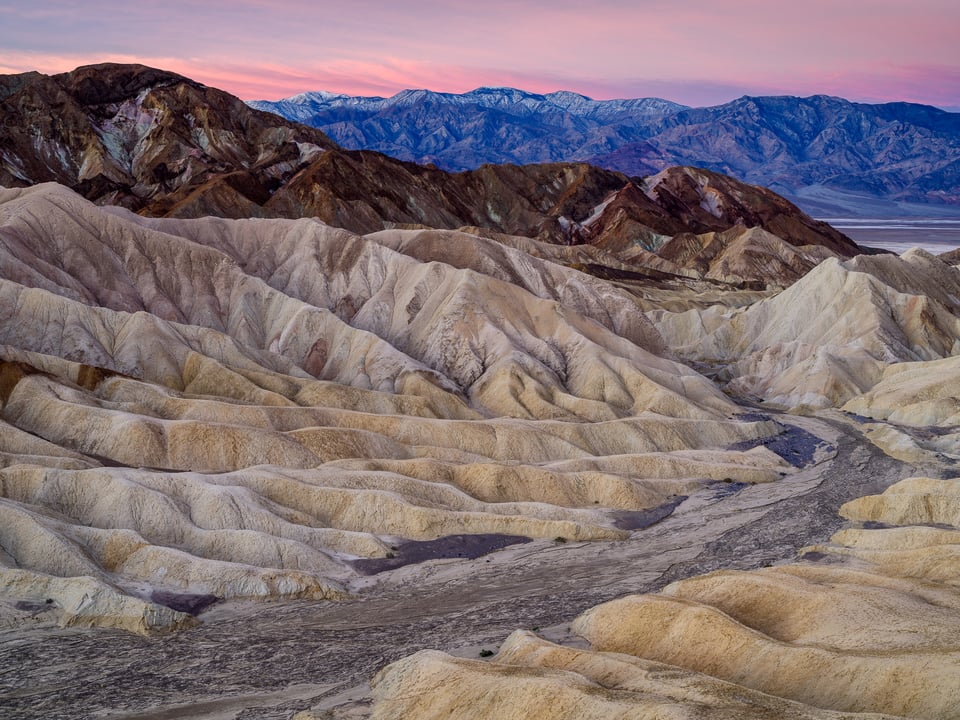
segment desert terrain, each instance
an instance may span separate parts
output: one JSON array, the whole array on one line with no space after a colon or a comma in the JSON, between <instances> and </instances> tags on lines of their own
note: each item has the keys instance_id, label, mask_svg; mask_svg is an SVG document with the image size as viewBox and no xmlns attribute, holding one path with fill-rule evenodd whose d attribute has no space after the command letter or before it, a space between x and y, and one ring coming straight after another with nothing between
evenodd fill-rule
<instances>
[{"instance_id":1,"label":"desert terrain","mask_svg":"<svg viewBox=\"0 0 960 720\"><path fill-rule=\"evenodd\" d=\"M12 114L59 102L70 121L36 143L8 128L0 214L0 711L16 718L200 718L661 717L936 718L958 716L958 465L960 456L960 257L913 248L899 256L871 251L768 191L698 168L671 168L648 178L631 178L580 164L490 168L454 175L369 153L342 151L320 133L249 109L224 94L174 75L132 66L106 66L53 77L4 76L2 100Z\"/></svg>"},{"instance_id":2,"label":"desert terrain","mask_svg":"<svg viewBox=\"0 0 960 720\"><path fill-rule=\"evenodd\" d=\"M408 717L450 712L487 717L561 693L586 694L599 717L665 702L694 718L703 702L733 715L834 717L828 711L942 717L945 679L933 672L921 706L821 699L821 683L748 677L651 648L608 646L604 633L628 620L602 618L606 602L715 607L742 632L819 668L799 650L815 647L841 664L864 654L913 664L922 652L953 658L956 645L921 613L913 618L918 647L897 648L899 633L876 634L905 612L932 603L950 618L953 577L938 554L950 553L956 519L922 493L948 498L953 486L906 479L956 475L960 270L924 252L824 261L785 291L731 292L737 303L703 302L686 286L636 293L477 234L395 229L361 237L311 221L159 220L94 206L55 184L4 193L4 331L3 610L4 705L19 717L326 717ZM804 627L840 624L829 639L781 634L757 599L762 597ZM919 483L914 513L868 499L903 481ZM615 672L630 692L601 680L624 655L638 658ZM654 662L689 673L662 687ZM726 661L741 670L764 653L747 649ZM765 694L727 701L730 682ZM688 627L681 614L677 631L708 638L714 625ZM172 272L147 259L161 252L184 263ZM881 594L870 616L858 611L871 588ZM436 262L458 244L461 266ZM494 682L503 707L482 704ZM865 634L874 645L846 647ZM827 623L835 605L851 609Z\"/></svg>"}]
</instances>

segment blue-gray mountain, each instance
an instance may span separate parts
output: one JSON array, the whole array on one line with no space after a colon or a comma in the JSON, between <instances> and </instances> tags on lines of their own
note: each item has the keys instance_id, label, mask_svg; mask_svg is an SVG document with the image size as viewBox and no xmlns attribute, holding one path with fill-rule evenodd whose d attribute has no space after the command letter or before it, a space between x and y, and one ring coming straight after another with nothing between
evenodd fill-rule
<instances>
[{"instance_id":1,"label":"blue-gray mountain","mask_svg":"<svg viewBox=\"0 0 960 720\"><path fill-rule=\"evenodd\" d=\"M278 102L252 101L249 105L316 127L321 127L342 146L351 149L373 149L403 160L435 164L443 169L455 171L473 169L484 163L508 163L525 164L587 159L622 147L647 137L650 125L684 110L686 106L655 98L631 100L597 101L569 91L538 95L508 88L481 88L465 94L440 93L424 90L407 90L389 98L366 98L320 92L305 93Z\"/></svg>"},{"instance_id":2,"label":"blue-gray mountain","mask_svg":"<svg viewBox=\"0 0 960 720\"><path fill-rule=\"evenodd\" d=\"M434 164L448 170L467 170L485 163L526 163L583 160L633 176L645 176L675 165L700 166L773 189L818 212L856 211L904 213L906 202L960 209L960 114L911 103L864 104L833 97L745 97L716 107L690 108L659 99L596 101L569 91L540 95L504 88L482 88L462 95L408 90L389 98L368 98L310 92L277 102L254 101L250 105L320 128L345 148L377 150L401 159Z\"/></svg>"}]
</instances>

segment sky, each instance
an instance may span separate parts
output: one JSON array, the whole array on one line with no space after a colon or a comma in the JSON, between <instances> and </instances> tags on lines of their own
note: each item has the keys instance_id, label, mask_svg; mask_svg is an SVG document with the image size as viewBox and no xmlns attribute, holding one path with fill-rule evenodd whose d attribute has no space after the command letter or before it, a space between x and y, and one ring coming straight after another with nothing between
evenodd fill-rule
<instances>
[{"instance_id":1,"label":"sky","mask_svg":"<svg viewBox=\"0 0 960 720\"><path fill-rule=\"evenodd\" d=\"M113 0L0 0L0 74L31 71L54 73L97 62L137 62L173 71L247 99L277 99L313 89L383 97L409 87L461 93L482 86L511 86L535 92L573 90L598 99L655 96L694 106L716 105L744 95L835 95L862 102L912 101L960 111L960 8L958 0L597 0L448 0L341 0L210 0L206 2Z\"/></svg>"}]
</instances>

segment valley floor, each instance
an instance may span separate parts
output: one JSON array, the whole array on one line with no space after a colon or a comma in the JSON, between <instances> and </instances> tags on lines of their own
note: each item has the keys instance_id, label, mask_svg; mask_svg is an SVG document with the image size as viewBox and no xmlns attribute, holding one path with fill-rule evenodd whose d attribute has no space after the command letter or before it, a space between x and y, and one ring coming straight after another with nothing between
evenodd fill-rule
<instances>
[{"instance_id":1,"label":"valley floor","mask_svg":"<svg viewBox=\"0 0 960 720\"><path fill-rule=\"evenodd\" d=\"M856 218L822 218L862 245L890 251L901 254L912 247L919 247L935 255L952 251L960 247L960 217L929 218L915 217L898 219L854 217Z\"/></svg>"}]
</instances>

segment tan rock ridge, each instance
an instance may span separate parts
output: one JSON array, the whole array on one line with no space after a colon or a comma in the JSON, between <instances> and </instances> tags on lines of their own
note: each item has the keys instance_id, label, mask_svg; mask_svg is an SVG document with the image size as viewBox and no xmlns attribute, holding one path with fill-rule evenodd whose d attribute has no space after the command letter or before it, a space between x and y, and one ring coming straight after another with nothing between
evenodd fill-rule
<instances>
[{"instance_id":1,"label":"tan rock ridge","mask_svg":"<svg viewBox=\"0 0 960 720\"><path fill-rule=\"evenodd\" d=\"M677 263L683 267L696 269L703 278L733 285L752 284L781 289L794 283L825 259L837 256L833 251L821 245L793 246L771 233L758 227L737 226L729 230L698 235L682 234L675 236L658 251L659 256Z\"/></svg>"},{"instance_id":2,"label":"tan rock ridge","mask_svg":"<svg viewBox=\"0 0 960 720\"><path fill-rule=\"evenodd\" d=\"M431 650L418 653L385 668L372 680L375 702L371 717L571 717L756 717L843 718L888 717L945 718L960 713L959 565L956 557L958 480L914 478L896 484L881 495L862 498L845 505L840 513L853 520L881 523L881 529L850 528L835 534L830 543L805 549L801 562L746 572L721 571L673 583L656 595L630 596L592 608L576 619L571 628L590 644L586 650L549 643L526 630L511 635L490 662L454 658Z\"/></svg>"},{"instance_id":3,"label":"tan rock ridge","mask_svg":"<svg viewBox=\"0 0 960 720\"><path fill-rule=\"evenodd\" d=\"M890 455L915 464L935 463L942 460L955 461L960 460L960 363L960 357L954 356L939 360L899 363L887 366L880 381L867 392L851 399L843 406L843 410L878 422L864 424L867 437Z\"/></svg>"},{"instance_id":4,"label":"tan rock ridge","mask_svg":"<svg viewBox=\"0 0 960 720\"><path fill-rule=\"evenodd\" d=\"M871 400L852 400L875 386L893 364L937 360L955 354L960 347L960 271L924 251L915 248L901 256L862 256L849 260L827 259L782 293L742 309L730 310L718 306L679 313L656 311L650 315L668 343L681 358L716 367L728 391L783 406L840 406L851 400L850 408L862 408Z\"/></svg>"},{"instance_id":5,"label":"tan rock ridge","mask_svg":"<svg viewBox=\"0 0 960 720\"><path fill-rule=\"evenodd\" d=\"M64 627L111 627L142 634L163 630L175 630L187 628L196 623L195 619L189 614L118 592L115 587L89 576L82 576L63 578L15 568L4 567L0 572L0 596L7 598L18 598L15 611L4 614L11 617L7 622L20 624L36 618L41 611L45 620L51 611L56 615L58 624Z\"/></svg>"},{"instance_id":6,"label":"tan rock ridge","mask_svg":"<svg viewBox=\"0 0 960 720\"><path fill-rule=\"evenodd\" d=\"M156 317L227 333L244 346L290 358L307 373L396 393L398 368L404 365L442 390L466 393L498 414L531 415L528 401L560 417L581 415L608 420L620 413L647 410L674 414L670 407L692 407L690 399L727 414L733 407L706 382L682 366L655 356L581 316L583 310L622 330L634 325L633 340L650 341L656 351L662 347L656 336L623 295L614 320L603 296L585 304L578 298L603 292L587 282L574 298L576 313L530 296L524 289L471 271L421 263L369 241L311 223L299 226L261 226L267 233L279 232L287 241L269 244L282 262L245 263L279 288L273 291L220 252L107 215L52 185L15 193L5 212L8 241L2 271L11 279L50 289L85 302L128 311L146 310ZM333 368L332 347L355 361L364 356L362 376L353 368ZM633 371L637 362L650 367L646 377ZM86 213L97 232L77 223ZM113 326L127 319L101 313ZM672 374L679 377L668 386L654 387ZM110 368L110 363L94 357L88 364ZM453 381L453 385L425 368L425 364ZM40 236L50 237L62 247L40 242ZM134 317L131 322L152 324L156 320ZM196 275L173 269L186 264ZM127 371L139 364L139 358L130 358ZM31 202L43 210L24 210ZM611 359L598 362L597 351ZM41 247L46 255L30 257ZM383 347L376 335L391 343Z\"/></svg>"},{"instance_id":7,"label":"tan rock ridge","mask_svg":"<svg viewBox=\"0 0 960 720\"><path fill-rule=\"evenodd\" d=\"M960 424L960 378L960 357L948 357L943 359L924 362L900 363L889 366L884 372L882 379L868 392L848 402L845 409L851 412L913 426L952 426Z\"/></svg>"}]
</instances>

